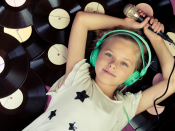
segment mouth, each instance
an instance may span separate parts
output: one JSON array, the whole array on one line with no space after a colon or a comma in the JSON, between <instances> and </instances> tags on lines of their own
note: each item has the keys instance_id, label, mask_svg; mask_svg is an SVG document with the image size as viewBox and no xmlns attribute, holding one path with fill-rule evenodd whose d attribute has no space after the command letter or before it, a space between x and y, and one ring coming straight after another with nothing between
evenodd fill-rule
<instances>
[{"instance_id":1,"label":"mouth","mask_svg":"<svg viewBox=\"0 0 175 131\"><path fill-rule=\"evenodd\" d=\"M103 71L107 74L111 76L116 77L116 76L103 69Z\"/></svg>"}]
</instances>

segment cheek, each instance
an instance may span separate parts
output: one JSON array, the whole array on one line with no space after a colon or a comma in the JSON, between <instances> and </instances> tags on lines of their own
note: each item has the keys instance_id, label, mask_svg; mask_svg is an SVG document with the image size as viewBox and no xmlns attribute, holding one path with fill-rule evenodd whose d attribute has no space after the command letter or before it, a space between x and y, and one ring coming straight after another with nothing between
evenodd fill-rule
<instances>
[{"instance_id":1,"label":"cheek","mask_svg":"<svg viewBox=\"0 0 175 131\"><path fill-rule=\"evenodd\" d=\"M98 72L98 70L103 66L99 66L101 65L101 61L97 60L95 66L95 71Z\"/></svg>"}]
</instances>

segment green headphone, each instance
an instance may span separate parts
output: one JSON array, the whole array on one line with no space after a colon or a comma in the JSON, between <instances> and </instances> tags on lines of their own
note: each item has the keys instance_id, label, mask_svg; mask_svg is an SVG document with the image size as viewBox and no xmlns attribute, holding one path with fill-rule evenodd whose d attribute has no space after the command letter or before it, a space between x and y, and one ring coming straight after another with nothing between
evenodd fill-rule
<instances>
[{"instance_id":1,"label":"green headphone","mask_svg":"<svg viewBox=\"0 0 175 131\"><path fill-rule=\"evenodd\" d=\"M91 52L90 58L90 62L94 68L97 60L97 59L99 51L99 48L98 48L101 44L102 42L111 37L114 35L121 34L125 34L130 36L134 38L137 42L138 43L141 50L143 63L143 68L139 74L139 71L135 71L124 83L126 86L117 94L120 94L126 87L131 85L135 83L135 82L140 79L139 78L145 75L147 71L148 66L149 67L151 60L151 53L150 48L146 41L139 35L136 33L132 31L126 30L115 30L111 31L105 34L101 39L97 41L96 46L97 48ZM139 38L142 40L146 47L148 51L148 57L149 57L147 66L145 68L144 53L141 41L140 42ZM116 33L110 36L105 39L104 38L109 34L114 32L116 32ZM127 115L128 119L128 124L129 122L129 117L124 107L123 107Z\"/></svg>"},{"instance_id":2,"label":"green headphone","mask_svg":"<svg viewBox=\"0 0 175 131\"><path fill-rule=\"evenodd\" d=\"M127 86L129 86L135 83L138 79L146 74L147 70L148 66L149 67L151 60L151 52L149 46L145 40L139 35L136 33L132 31L126 30L114 30L112 31L111 31L105 34L101 39L97 41L96 46L97 48L91 52L90 59L90 63L91 63L93 67L95 67L95 63L96 63L99 51L99 48L98 48L101 44L102 42L111 37L114 35L120 34L124 34L128 35L132 37L136 40L140 47L142 55L143 64L143 68L139 74L139 71L135 71L124 83L126 86L118 93L120 94L126 87ZM145 68L144 53L141 41L137 38L140 38L142 40L146 47L148 51L148 54L149 58L147 66ZM110 36L105 39L104 38L109 34L114 32L116 32L116 33Z\"/></svg>"}]
</instances>

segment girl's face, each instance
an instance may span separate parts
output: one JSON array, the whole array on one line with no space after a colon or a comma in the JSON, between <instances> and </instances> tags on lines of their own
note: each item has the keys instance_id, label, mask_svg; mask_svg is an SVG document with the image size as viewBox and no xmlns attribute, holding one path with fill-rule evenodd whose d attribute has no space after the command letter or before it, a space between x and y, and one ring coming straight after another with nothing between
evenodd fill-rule
<instances>
[{"instance_id":1,"label":"girl's face","mask_svg":"<svg viewBox=\"0 0 175 131\"><path fill-rule=\"evenodd\" d=\"M95 80L98 86L104 88L110 88L111 91L113 91L121 84L126 81L129 77L134 71L136 64L135 55L138 50L138 49L135 45L128 43L131 41L128 41L122 38L111 37L108 42L101 50L99 53L95 66L96 77ZM105 70L113 74L114 76L109 75L103 70Z\"/></svg>"}]
</instances>

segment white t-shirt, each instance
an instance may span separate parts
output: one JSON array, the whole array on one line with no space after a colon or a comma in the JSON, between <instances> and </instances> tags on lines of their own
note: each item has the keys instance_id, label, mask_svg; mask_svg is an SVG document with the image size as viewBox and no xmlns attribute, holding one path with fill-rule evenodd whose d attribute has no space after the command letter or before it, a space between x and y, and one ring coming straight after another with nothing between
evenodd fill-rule
<instances>
[{"instance_id":1,"label":"white t-shirt","mask_svg":"<svg viewBox=\"0 0 175 131\"><path fill-rule=\"evenodd\" d=\"M117 94L116 100L112 100L107 96L103 93L99 87L93 79L91 79L89 71L90 64L86 62L86 59L83 59L77 63L67 77L64 84L60 87L62 81L63 81L65 74L59 79L55 82L46 95L51 95L52 97L49 105L47 110L26 127L23 131L71 131L69 130L76 131L119 131L123 129L128 123L128 119L123 107L124 106L128 114L130 121L134 117L138 106L139 101L142 96L141 90L137 93L133 94L127 91L124 96L121 92L121 94Z\"/></svg>"}]
</instances>

